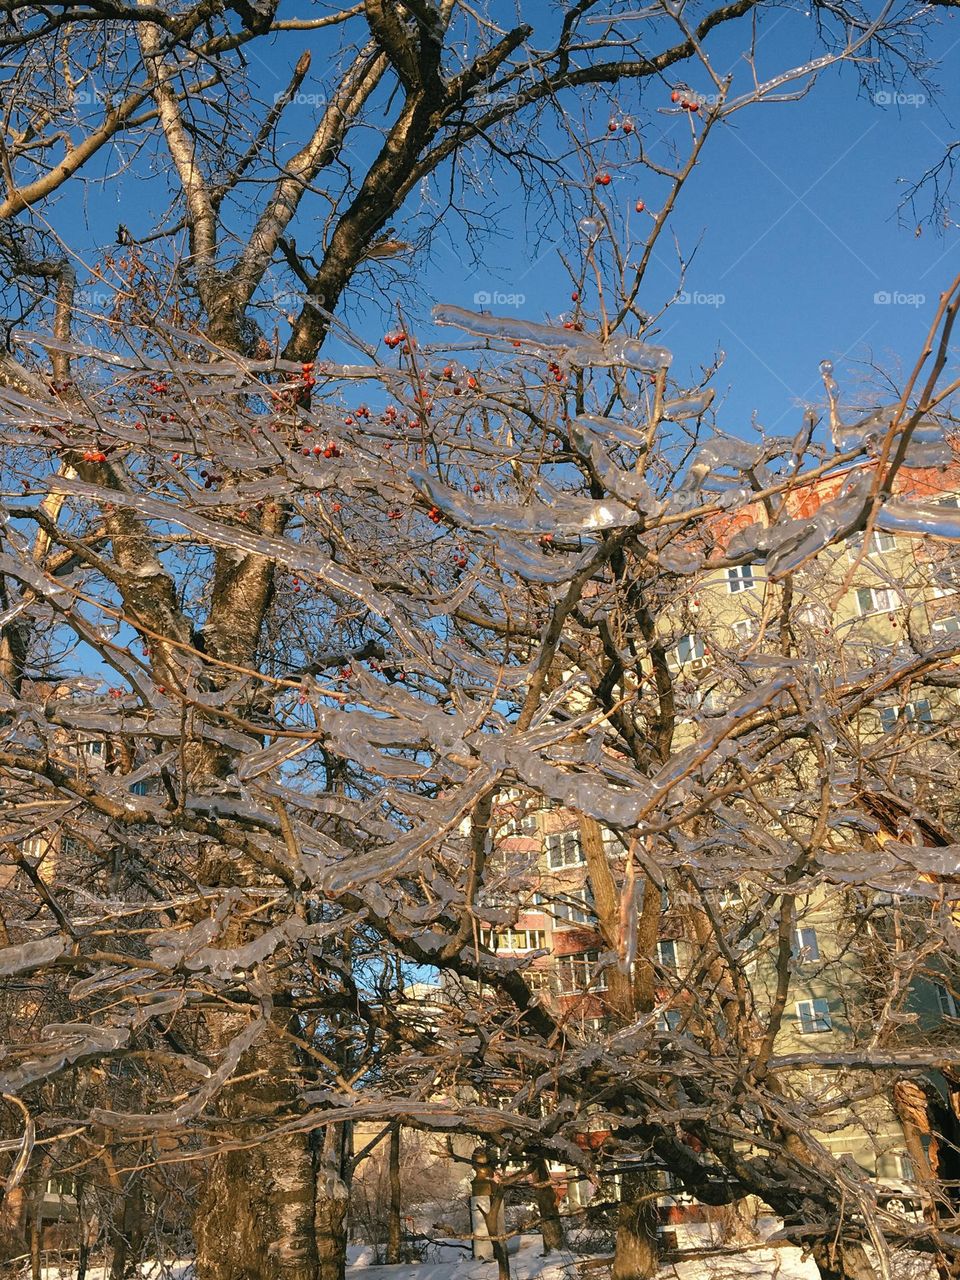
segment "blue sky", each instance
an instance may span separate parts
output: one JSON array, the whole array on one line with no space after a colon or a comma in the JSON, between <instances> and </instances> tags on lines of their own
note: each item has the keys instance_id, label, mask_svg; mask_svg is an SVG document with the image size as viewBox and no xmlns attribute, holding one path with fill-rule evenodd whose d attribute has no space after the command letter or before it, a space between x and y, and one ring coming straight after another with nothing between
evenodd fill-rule
<instances>
[{"instance_id":1,"label":"blue sky","mask_svg":"<svg viewBox=\"0 0 960 1280\"><path fill-rule=\"evenodd\" d=\"M709 362L719 347L727 357L715 384L723 400L718 423L736 434L749 434L753 414L768 430L783 434L799 426L802 404L823 399L818 364L825 356L835 360L838 379L850 399L864 397L863 381L872 362L891 373L913 365L942 289L960 268L957 225L937 228L925 223L919 236L909 210L897 215L907 185L940 159L953 138L960 79L960 20L944 20L937 52L945 59L937 77L944 89L935 97L910 81L861 92L851 71L826 70L804 101L747 108L709 140L698 171L682 195L672 226L685 258L696 252L684 280L690 303L675 306L662 321L663 340L674 350L677 375ZM560 235L558 248L526 240L517 191L500 217L506 234L489 248L483 268L465 275L451 252L439 251L424 277L426 294L471 307L475 290L496 288L525 295L524 304L511 313L541 319L569 307L569 294L557 249L570 256L579 238L575 227ZM758 65L764 77L807 57L811 33L801 14L783 12L760 43ZM669 236L662 238L641 299L652 312L671 296L679 281L676 254ZM684 118L640 108L635 116L659 160L666 155L658 141L690 132ZM614 164L604 198L630 210L638 195L656 209L657 183L619 175ZM743 85L746 67L739 55L743 29L729 32L715 66L732 70ZM708 90L705 77L691 74L692 87ZM654 104L670 105L666 93L653 93ZM628 90L621 105L633 109Z\"/></svg>"},{"instance_id":2,"label":"blue sky","mask_svg":"<svg viewBox=\"0 0 960 1280\"><path fill-rule=\"evenodd\" d=\"M727 355L715 384L721 399L719 425L738 434L749 434L753 414L770 431L783 434L798 427L803 404L823 397L817 367L823 357L834 359L841 387L856 398L871 360L895 375L914 361L944 285L960 268L955 224L939 230L896 213L906 185L939 160L954 139L960 64L960 14L943 14L932 48L942 63L936 77L943 88L936 97L910 80L879 85L879 96L859 88L852 70L827 69L801 102L750 107L725 123L707 144L700 167L683 193L670 230L661 240L639 301L656 312L679 286L673 235L689 265L684 284L691 301L673 307L661 323L662 340L673 349L678 379L710 362L719 348ZM536 320L557 317L571 305L560 254L575 258L582 238L574 220L536 235L520 188L508 172L492 170L486 186L473 203L495 210L499 234L485 242L477 268L467 261L460 222L451 218L429 254L410 266L416 291L398 292L422 334L433 301L472 306L477 291L498 289L524 298L503 313ZM73 186L57 216L88 218L91 238L103 239L122 218L137 234L155 224L166 198L131 168L108 181L102 193ZM668 83L627 84L612 102L598 101L590 125L601 136L612 108L632 114L655 158L664 161L670 141L689 141L689 121L669 108ZM798 5L766 10L757 51L758 73L765 79L817 53L811 20ZM639 196L654 210L663 194L662 182L621 171L622 137L598 156L613 178L600 195L611 205L630 212ZM301 45L298 37L258 52L253 72L267 101L284 84ZM718 72L732 72L741 90L750 82L742 51L749 28L737 23L712 36L709 46ZM395 222L398 236L414 239L432 205L416 192ZM557 11L540 1L520 7L520 16L535 23L541 45L559 22ZM350 318L367 339L383 332L383 314L362 304ZM288 142L302 141L317 109L290 113ZM315 201L296 227L298 244L309 245L317 233ZM332 61L318 56L303 91L322 89ZM702 70L686 65L681 73L701 92L711 88ZM504 25L515 20L514 7L494 2L493 12ZM548 151L564 145L559 135L540 139Z\"/></svg>"}]
</instances>

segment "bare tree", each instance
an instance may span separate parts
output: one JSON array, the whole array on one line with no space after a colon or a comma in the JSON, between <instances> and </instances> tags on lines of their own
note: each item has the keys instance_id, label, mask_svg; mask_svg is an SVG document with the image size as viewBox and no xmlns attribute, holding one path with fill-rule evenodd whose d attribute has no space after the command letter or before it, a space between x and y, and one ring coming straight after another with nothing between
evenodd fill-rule
<instances>
[{"instance_id":1,"label":"bare tree","mask_svg":"<svg viewBox=\"0 0 960 1280\"><path fill-rule=\"evenodd\" d=\"M369 5L310 21L281 17L276 6L47 8L7 2L3 230L10 322L37 326L0 358L6 467L0 655L6 736L0 761L15 799L5 836L19 902L8 923L8 973L55 975L73 1013L15 1045L6 1091L19 1094L62 1074L106 1072L88 1115L123 1142L166 1134L158 1162L207 1159L196 1228L201 1276L235 1276L257 1255L264 1280L338 1275L343 1257L342 1124L357 1114L430 1126L451 1118L434 1096L474 1030L452 1021L447 1044L378 997L379 974L400 958L494 987L492 1052L518 1027L521 1076L565 1034L520 972L479 945L476 896L484 881L486 819L499 786L516 782L636 840L694 828L702 803L655 781L687 766L674 736L677 699L658 622L681 595L702 520L758 494L784 532L719 560L788 562L793 517L782 500L799 481L773 464L834 465L801 443L773 442L747 454L722 437L690 464L710 391L676 386L635 300L647 261L711 131L751 102L801 93L824 66L895 51L910 26L831 7L821 17L842 33L817 60L780 70L737 97L709 62L710 33L762 7L743 2L704 11L695 23L668 5L643 32L577 6L549 39L524 26L503 31L465 10ZM479 341L452 352L420 347L405 320L391 339L396 364L350 333L337 309L408 250L388 225L435 174L445 182L445 218L465 207L485 157L507 155L530 183L556 177L558 161L514 133L548 117L570 137L563 95L629 80L651 85L691 121L691 139L634 269L595 163L596 140L579 138L560 186L587 214L569 327L525 327L447 310L439 318ZM115 246L76 244L56 201L106 156L136 179L171 182L169 212L156 226L118 227ZM941 350L931 381L889 414L875 483L836 500L804 555L877 518L912 519L881 502L918 426L943 400ZM768 684L738 672L730 725L703 737L703 761L750 737L759 757L811 732L792 678ZM584 1107L565 1067L552 1122L525 1097L513 1112L467 1106L466 1128L536 1160L569 1148ZM642 1150L658 1144L703 1193L709 1175L649 1106L642 1074L619 1102ZM745 1161L736 1140L708 1128L703 1139L742 1187L770 1197L784 1175ZM298 41L288 80L271 105L254 50L275 39ZM89 317L74 263L89 251L100 258L87 274L117 296L108 324ZM315 39L331 69L318 119L300 132ZM257 311L276 281L293 302L283 333L263 330ZM834 1166L817 1155L823 1237L834 1231ZM709 78L710 100L662 83L683 65ZM316 360L333 323L357 366ZM738 476L721 504L702 482L717 465ZM810 1174L800 1157L777 1207L794 1205ZM360 1085L381 1054L392 1070L379 1094ZM595 701L584 700L580 680L600 662ZM654 682L648 707L636 693L647 658ZM949 293L938 332L948 339L955 303ZM586 280L616 281L588 304ZM867 429L839 457L862 458ZM54 1099L50 1123L67 1123L64 1098ZM842 714L870 694L858 684Z\"/></svg>"}]
</instances>

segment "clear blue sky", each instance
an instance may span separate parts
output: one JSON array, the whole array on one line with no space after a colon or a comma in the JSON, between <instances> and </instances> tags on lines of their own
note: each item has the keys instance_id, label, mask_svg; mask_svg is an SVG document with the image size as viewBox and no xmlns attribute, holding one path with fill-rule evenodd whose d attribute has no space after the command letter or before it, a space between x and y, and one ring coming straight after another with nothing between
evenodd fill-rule
<instances>
[{"instance_id":1,"label":"clear blue sky","mask_svg":"<svg viewBox=\"0 0 960 1280\"><path fill-rule=\"evenodd\" d=\"M695 302L674 307L662 322L663 341L675 351L677 376L710 362L719 347L728 358L715 383L721 398L720 426L746 434L754 412L768 430L784 434L799 425L802 404L822 397L817 365L824 356L834 359L841 385L855 395L866 363L873 361L894 373L916 357L943 285L960 269L957 226L921 229L896 213L905 185L938 161L959 132L950 121L960 116L960 14L943 14L938 33L940 96L929 96L915 83L887 84L879 101L858 86L852 71L826 70L803 102L747 108L714 134L676 212L671 230L690 264L684 286ZM466 264L461 222L451 217L429 256L413 265L413 320L421 327L433 301L472 306L475 292L496 289L525 296L508 314L534 319L555 318L571 304L559 254L576 257L580 236L574 220L538 238L530 229L521 191L510 174L500 170L474 202L491 201L501 233L484 244L478 269ZM54 220L86 217L92 239L110 238L121 218L137 233L153 225L165 202L160 192L129 169L98 192L73 187ZM758 48L758 70L764 79L821 51L802 6L767 11ZM655 159L664 161L669 140L690 136L686 118L659 110L670 105L665 84L626 85L614 106L633 115ZM662 197L662 185L618 172L616 142L606 158L613 179L601 196L626 211L642 196L653 209ZM656 312L678 287L676 257L670 233L662 238L640 304ZM750 82L741 53L749 28L736 23L708 43L718 72L733 72L741 89ZM267 98L285 85L299 46L287 40L276 45L276 64L257 58L262 91ZM395 222L398 236L414 239L430 206L416 192ZM558 13L541 1L521 5L521 16L556 31ZM383 332L383 320L374 307L361 307L352 318L366 338ZM318 203L314 202L296 229L299 244L307 246L316 234ZM331 60L318 57L303 91L320 90ZM312 117L291 113L289 140L304 138ZM602 135L611 107L600 102L590 125ZM710 89L702 70L683 68L694 89ZM503 23L513 22L513 6L494 3L494 13ZM560 137L543 139L548 149L562 145ZM901 106L889 101L898 91L908 97Z\"/></svg>"},{"instance_id":2,"label":"clear blue sky","mask_svg":"<svg viewBox=\"0 0 960 1280\"><path fill-rule=\"evenodd\" d=\"M782 434L800 425L800 405L823 397L817 366L823 357L833 358L842 387L857 396L869 361L893 372L914 361L943 287L960 268L957 224L938 230L924 223L920 236L909 212L897 217L905 180L916 180L959 135L960 22L954 14L942 22L940 95L932 98L911 82L880 89L880 102L859 88L851 71L826 70L804 101L747 108L709 141L701 167L683 193L672 227L687 258L697 249L684 284L689 295L715 295L710 301L677 306L663 319L663 339L675 351L677 374L708 362L718 347L728 356L715 384L724 400L718 422L737 434L747 431L754 412L767 429ZM571 227L554 248L526 238L518 191L500 193L504 236L489 248L483 268L465 275L454 252L440 250L423 278L426 294L471 307L475 290L496 288L526 295L524 306L504 312L540 319L569 307L569 295L557 250L569 255L579 236ZM803 13L785 11L771 20L760 44L758 66L767 77L807 57L812 33ZM619 104L636 115L658 159L664 159L665 140L689 130L684 119L642 108L629 88ZM655 311L677 288L677 257L669 237L663 237L641 301ZM630 208L639 195L656 208L656 182L641 191L634 177L620 177L611 163L612 182L603 198ZM717 70L733 70L742 85L747 68L738 54L745 29L731 29L717 47ZM689 77L694 88L709 89L703 74ZM882 100L899 92L909 98L899 105ZM654 103L670 105L659 90L650 95Z\"/></svg>"}]
</instances>

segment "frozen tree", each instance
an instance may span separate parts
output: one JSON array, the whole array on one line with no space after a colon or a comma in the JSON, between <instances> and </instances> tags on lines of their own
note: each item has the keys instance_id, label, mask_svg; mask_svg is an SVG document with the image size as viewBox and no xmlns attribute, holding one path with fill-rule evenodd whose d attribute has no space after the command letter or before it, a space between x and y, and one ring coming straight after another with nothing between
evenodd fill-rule
<instances>
[{"instance_id":1,"label":"frozen tree","mask_svg":"<svg viewBox=\"0 0 960 1280\"><path fill-rule=\"evenodd\" d=\"M868 1187L829 1155L774 1049L783 1000L756 1017L726 930L718 929L709 894L737 879L758 891L733 941L778 920L774 974L787 962L797 897L815 880L920 894L948 868L952 852L901 836L877 849L845 834L859 813L846 725L881 694L917 679L952 681L952 640L892 656L888 673L859 668L830 693L786 621L775 653L730 653L709 706L691 717L671 659L693 582L708 569L760 561L788 600L790 582L851 533L870 528L950 540L958 533L955 510L894 492L903 467L945 465L953 458L936 410L949 390L939 380L958 292L943 297L939 355L925 357L898 405L847 424L835 410L831 443L800 435L748 444L706 426L704 391L672 386L666 349L578 322L559 328L439 308L436 319L473 338L440 348L397 334L398 357L340 365L226 359L195 334L159 323L107 357L88 345L21 335L73 363L75 390L3 394L8 470L4 547L5 615L26 653L4 690L6 846L18 888L0 961L6 975L47 975L46 991L64 993L53 1022L38 995L34 1031L9 1043L0 1085L39 1108L45 1133L72 1128L84 1077L108 1083L86 1091L89 1121L125 1143L162 1141L160 1161L208 1156L220 1206L197 1230L201 1260L233 1232L240 1248L265 1239L286 1266L310 1266L316 1239L335 1241L343 1188L335 1134L347 1119L472 1132L518 1160L560 1159L591 1172L576 1133L604 1116L622 1152L654 1153L702 1200L760 1195L815 1252L824 1275L873 1275L862 1241L934 1248L935 1234L876 1216ZM611 991L620 982L619 1029L599 1048L564 1025L525 980L529 959L494 955L478 934L499 794L506 786L612 832L625 847L618 919L604 909ZM247 556L273 565L271 611L254 667L230 657L205 623L210 569L244 602ZM684 889L702 953L675 993L659 973L642 907L664 883ZM396 974L412 964L452 975L466 994L437 1016L397 1001ZM228 1193L256 1157L270 1173L276 1217L247 1219ZM789 497L844 461L853 465L810 517L793 515ZM869 1072L927 1061L912 1048L902 1061L868 1044L848 1065ZM665 997L688 1018L690 1034L656 1023ZM705 531L740 515L740 529L715 549Z\"/></svg>"},{"instance_id":2,"label":"frozen tree","mask_svg":"<svg viewBox=\"0 0 960 1280\"><path fill-rule=\"evenodd\" d=\"M513 1109L438 1102L440 1085L489 1033L477 1009L440 1027L410 1019L395 999L409 966L429 966L497 991L490 1053L515 1052L523 1081L564 1034L513 963L487 953L477 933L488 829L500 787L519 787L616 831L650 874L668 850L643 851L661 825L684 832L696 759L674 739L675 702L658 625L699 568L697 522L761 498L781 532L759 531L726 557L790 572L824 545L871 521L950 534L942 516L889 500L868 475L802 530L777 502L815 457L809 436L751 445L701 429L711 389L676 385L636 296L652 252L711 132L748 104L801 94L825 66L908 67L932 16L865 18L856 6L822 8L818 55L735 91L710 63L711 34L765 8L751 4L614 13L576 5L549 30L497 29L466 9L366 5L307 20L268 5L59 8L5 2L3 252L9 343L0 355L5 481L0 596L6 858L11 887L2 972L26 984L9 1011L28 1028L11 1039L3 1091L30 1100L10 1184L23 1179L37 1111L54 1143L83 1103L105 1165L111 1144L141 1144L159 1164L208 1159L195 1226L202 1277L242 1275L255 1255L269 1280L339 1274L346 1203L342 1125L359 1115L433 1128L461 1127L533 1159L586 1159L573 1140L586 1087L576 1045L552 1120L524 1098ZM344 308L396 279L443 221L462 216L474 244L487 228L471 211L493 157L507 157L548 220L570 216L575 304L563 325L518 325L444 308L437 318L458 331L450 349L417 344L413 325L391 311L389 354L348 328ZM797 671L749 665L698 748L706 761L789 720ZM839 456L853 462L882 441L874 477L897 469L939 402L936 379L881 420L834 426ZM646 165L668 194L630 249L598 142L570 123L578 92L622 149L616 178ZM72 195L84 184L100 226L122 175L150 192L110 239L78 238ZM690 119L690 145L673 170L650 164L640 139L643 114L661 107ZM648 1103L642 1074L622 1104L644 1145L655 1131L680 1162L693 1158ZM713 1143L741 1183L764 1195L770 1180L746 1171L739 1146ZM625 82L642 86L642 110L629 117L608 95ZM262 50L289 63L279 93L263 74ZM530 125L571 141L562 164ZM319 358L333 325L344 359ZM621 963L636 962L628 927Z\"/></svg>"}]
</instances>

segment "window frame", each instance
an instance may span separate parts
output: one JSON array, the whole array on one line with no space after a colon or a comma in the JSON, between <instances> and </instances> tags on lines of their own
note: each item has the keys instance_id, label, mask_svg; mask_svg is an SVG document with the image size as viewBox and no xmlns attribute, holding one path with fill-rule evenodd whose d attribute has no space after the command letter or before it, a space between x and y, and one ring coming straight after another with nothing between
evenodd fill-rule
<instances>
[{"instance_id":1,"label":"window frame","mask_svg":"<svg viewBox=\"0 0 960 1280\"><path fill-rule=\"evenodd\" d=\"M816 927L811 925L794 926L792 954L795 961L800 964L815 963L822 959ZM812 942L805 942L803 937L807 934L812 935Z\"/></svg>"},{"instance_id":2,"label":"window frame","mask_svg":"<svg viewBox=\"0 0 960 1280\"><path fill-rule=\"evenodd\" d=\"M586 862L579 830L567 830L547 833L544 840L545 855L548 869L552 871L561 871L571 868L583 866ZM571 840L575 846L576 856L575 860L568 860L565 850L567 845ZM562 854L562 860L558 862L554 860L554 854Z\"/></svg>"},{"instance_id":3,"label":"window frame","mask_svg":"<svg viewBox=\"0 0 960 1280\"><path fill-rule=\"evenodd\" d=\"M605 970L600 968L600 949L593 948L582 952L556 957L557 993L564 996L573 996L606 990L607 986ZM572 983L580 985L566 985Z\"/></svg>"},{"instance_id":4,"label":"window frame","mask_svg":"<svg viewBox=\"0 0 960 1280\"><path fill-rule=\"evenodd\" d=\"M893 589L889 587L881 587L863 586L855 588L855 594L857 602L858 617L866 617L894 613L900 608L900 601ZM871 608L864 608L863 595L869 595L871 603ZM876 603L882 599L887 603Z\"/></svg>"},{"instance_id":5,"label":"window frame","mask_svg":"<svg viewBox=\"0 0 960 1280\"><path fill-rule=\"evenodd\" d=\"M834 1030L828 998L823 997L812 997L795 1002L795 1017L799 1035L809 1035L826 1034ZM804 1013L805 1009L809 1009L809 1013Z\"/></svg>"},{"instance_id":6,"label":"window frame","mask_svg":"<svg viewBox=\"0 0 960 1280\"><path fill-rule=\"evenodd\" d=\"M755 589L758 585L752 562L746 564L728 567L725 573L728 594L738 594L744 591Z\"/></svg>"},{"instance_id":7,"label":"window frame","mask_svg":"<svg viewBox=\"0 0 960 1280\"><path fill-rule=\"evenodd\" d=\"M503 951L520 954L535 951L547 951L545 930L533 928L519 928L515 926L506 926L501 928L481 928L481 941L490 950L496 952ZM521 945L516 945L517 940L523 940Z\"/></svg>"},{"instance_id":8,"label":"window frame","mask_svg":"<svg viewBox=\"0 0 960 1280\"><path fill-rule=\"evenodd\" d=\"M934 981L934 987L941 1017L958 1020L958 1003L953 994L944 983Z\"/></svg>"}]
</instances>

